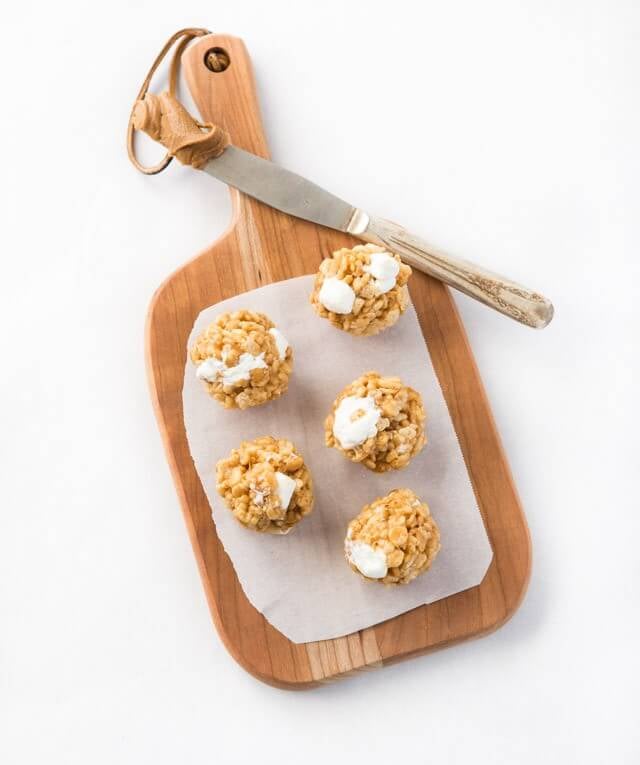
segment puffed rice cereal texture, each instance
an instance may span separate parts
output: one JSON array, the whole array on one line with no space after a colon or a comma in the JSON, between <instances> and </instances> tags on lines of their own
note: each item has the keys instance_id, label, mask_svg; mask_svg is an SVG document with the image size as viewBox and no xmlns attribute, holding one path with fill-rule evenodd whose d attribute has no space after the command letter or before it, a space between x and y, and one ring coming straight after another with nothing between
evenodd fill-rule
<instances>
[{"instance_id":1,"label":"puffed rice cereal texture","mask_svg":"<svg viewBox=\"0 0 640 765\"><path fill-rule=\"evenodd\" d=\"M426 415L421 395L415 390L403 384L399 377L384 377L374 371L369 371L344 388L333 404L332 411L325 421L325 442L327 446L339 449L348 459L362 464L371 470L380 473L404 468L422 449L427 441L424 428ZM376 434L354 448L344 449L334 433L335 413L343 399L349 397L371 397L380 411L380 417L376 425ZM357 410L353 417L359 416Z\"/></svg>"},{"instance_id":2,"label":"puffed rice cereal texture","mask_svg":"<svg viewBox=\"0 0 640 765\"><path fill-rule=\"evenodd\" d=\"M335 326L356 336L367 336L374 335L395 324L408 305L409 297L407 283L411 273L411 268L402 262L397 254L390 252L375 244L356 245L353 249L343 248L334 252L331 257L323 260L315 279L314 287L310 300L315 311L321 317L327 319ZM351 313L341 314L330 311L320 302L319 293L326 278L337 277L350 286L356 294ZM387 292L380 294L374 286L375 279L365 269L371 262L371 255L377 252L384 252L393 257L399 264L399 270L394 287Z\"/></svg>"},{"instance_id":3,"label":"puffed rice cereal texture","mask_svg":"<svg viewBox=\"0 0 640 765\"><path fill-rule=\"evenodd\" d=\"M428 505L420 500L411 489L397 489L365 506L360 513L349 525L345 545L345 554L351 569L363 576L349 557L350 546L357 542L361 542L385 554L388 570L384 578L367 581L377 581L386 584L406 584L428 570L440 550L440 535L438 527L430 512Z\"/></svg>"},{"instance_id":4,"label":"puffed rice cereal texture","mask_svg":"<svg viewBox=\"0 0 640 765\"><path fill-rule=\"evenodd\" d=\"M199 336L190 352L191 361L198 367L205 361L222 362L228 370L251 359L243 354L248 354L259 359L257 367L245 372L243 378L235 380L224 379L222 372L203 380L208 393L226 408L244 409L262 404L279 397L286 391L293 364L293 349L288 345L281 358L275 336L269 331L275 329L275 325L266 315L246 310L221 314Z\"/></svg>"},{"instance_id":5,"label":"puffed rice cereal texture","mask_svg":"<svg viewBox=\"0 0 640 765\"><path fill-rule=\"evenodd\" d=\"M256 531L283 534L291 530L301 519L312 511L314 499L310 472L291 441L267 436L250 441L245 441L226 458L219 461L216 467L217 490L236 519L243 525ZM296 485L287 508L282 507L277 489L277 472L284 474L295 481Z\"/></svg>"}]
</instances>

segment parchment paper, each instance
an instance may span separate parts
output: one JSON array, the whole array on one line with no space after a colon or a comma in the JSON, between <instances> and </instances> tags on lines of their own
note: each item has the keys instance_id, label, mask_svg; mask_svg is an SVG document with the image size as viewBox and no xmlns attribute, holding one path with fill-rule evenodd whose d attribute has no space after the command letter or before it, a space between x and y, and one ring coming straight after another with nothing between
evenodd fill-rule
<instances>
[{"instance_id":1,"label":"parchment paper","mask_svg":"<svg viewBox=\"0 0 640 765\"><path fill-rule=\"evenodd\" d=\"M375 337L358 338L338 330L314 314L308 300L314 277L306 276L266 286L216 304L200 313L188 341L190 348L197 334L221 312L245 308L266 313L286 336L294 350L294 365L288 391L279 400L246 410L226 410L208 396L189 360L185 370L183 399L186 433L196 469L212 508L218 535L231 559L247 597L275 628L297 643L328 639L349 634L425 604L477 585L482 580L493 556L450 417L412 305L394 327ZM339 451L325 447L323 423L337 394L348 383L369 369L398 377L422 393L427 413L427 445L406 469L379 475L347 460ZM315 509L285 537L255 533L237 523L215 490L214 465L242 441L264 435L290 438L302 454L314 477ZM441 531L442 548L430 571L405 586L388 587L363 580L349 569L343 555L343 541L349 521L368 503L395 488L409 487L428 503Z\"/></svg>"}]
</instances>

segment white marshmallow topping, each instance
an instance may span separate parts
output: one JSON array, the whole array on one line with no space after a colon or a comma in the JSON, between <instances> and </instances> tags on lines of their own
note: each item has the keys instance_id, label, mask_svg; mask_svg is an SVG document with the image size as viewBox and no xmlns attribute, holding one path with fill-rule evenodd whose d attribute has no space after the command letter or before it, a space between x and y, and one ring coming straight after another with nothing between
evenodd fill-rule
<instances>
[{"instance_id":1,"label":"white marshmallow topping","mask_svg":"<svg viewBox=\"0 0 640 765\"><path fill-rule=\"evenodd\" d=\"M355 300L355 293L352 287L337 277L325 277L318 294L318 298L321 304L329 311L339 314L345 315L351 313Z\"/></svg>"},{"instance_id":2,"label":"white marshmallow topping","mask_svg":"<svg viewBox=\"0 0 640 765\"><path fill-rule=\"evenodd\" d=\"M364 576L374 579L380 579L386 576L388 569L385 553L380 550L376 550L366 543L357 541L354 542L347 539L345 544L345 548L348 559Z\"/></svg>"},{"instance_id":3,"label":"white marshmallow topping","mask_svg":"<svg viewBox=\"0 0 640 765\"><path fill-rule=\"evenodd\" d=\"M388 252L375 252L370 255L371 261L370 265L365 266L363 270L368 273L373 277L375 289L382 295L394 288L396 284L396 278L400 269L400 265L396 259Z\"/></svg>"},{"instance_id":4,"label":"white marshmallow topping","mask_svg":"<svg viewBox=\"0 0 640 765\"><path fill-rule=\"evenodd\" d=\"M243 353L240 357L237 365L233 367L227 367L225 362L212 357L206 359L198 365L196 372L196 376L200 379L210 382L214 382L221 376L224 385L232 385L236 383L250 378L250 372L254 369L263 368L267 368L267 364L264 360L264 352L255 357L249 353Z\"/></svg>"},{"instance_id":5,"label":"white marshmallow topping","mask_svg":"<svg viewBox=\"0 0 640 765\"><path fill-rule=\"evenodd\" d=\"M293 493L296 488L296 481L287 475L276 470L275 476L277 484L277 492L281 508L282 507L285 511L289 506Z\"/></svg>"},{"instance_id":6,"label":"white marshmallow topping","mask_svg":"<svg viewBox=\"0 0 640 765\"><path fill-rule=\"evenodd\" d=\"M376 405L374 399L369 396L365 397L349 396L342 400L336 410L334 418L333 433L343 449L351 449L363 443L368 439L376 435L377 431L376 425L381 416L381 412Z\"/></svg>"},{"instance_id":7,"label":"white marshmallow topping","mask_svg":"<svg viewBox=\"0 0 640 765\"><path fill-rule=\"evenodd\" d=\"M274 328L269 329L269 333L274 337L276 344L279 357L282 361L285 358L287 349L289 348L289 344L287 340L280 330L274 327Z\"/></svg>"}]
</instances>

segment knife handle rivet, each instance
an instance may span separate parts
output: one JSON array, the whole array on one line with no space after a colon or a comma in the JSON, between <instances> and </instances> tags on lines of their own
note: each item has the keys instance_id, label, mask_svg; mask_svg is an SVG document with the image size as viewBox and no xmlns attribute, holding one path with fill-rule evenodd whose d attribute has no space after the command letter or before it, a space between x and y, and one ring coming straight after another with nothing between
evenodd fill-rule
<instances>
[{"instance_id":1,"label":"knife handle rivet","mask_svg":"<svg viewBox=\"0 0 640 765\"><path fill-rule=\"evenodd\" d=\"M209 70L216 73L222 72L226 70L230 64L230 57L226 50L220 47L213 47L206 52L204 58L204 63Z\"/></svg>"}]
</instances>

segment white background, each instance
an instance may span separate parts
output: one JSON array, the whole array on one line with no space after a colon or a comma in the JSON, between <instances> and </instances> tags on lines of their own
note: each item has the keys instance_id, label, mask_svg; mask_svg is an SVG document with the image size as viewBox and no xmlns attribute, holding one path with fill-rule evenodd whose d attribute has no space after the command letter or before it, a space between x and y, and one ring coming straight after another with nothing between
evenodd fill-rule
<instances>
[{"instance_id":1,"label":"white background","mask_svg":"<svg viewBox=\"0 0 640 765\"><path fill-rule=\"evenodd\" d=\"M640 5L632 1L324 2L111 2L15 3L2 11L2 275L0 279L0 760L4 763L394 763L636 763L640 756L638 721L640 556L638 503L639 143ZM361 206L400 221L445 247L547 293L556 302L556 320L542 333L523 328L463 297L457 297L531 527L535 561L528 597L511 622L491 637L306 693L287 693L259 684L231 660L213 629L147 395L143 358L143 324L148 300L161 279L220 235L230 215L226 189L210 179L174 165L159 178L143 178L127 164L123 139L130 103L151 60L168 34L190 23L243 36L253 57L273 157Z\"/></svg>"}]
</instances>

